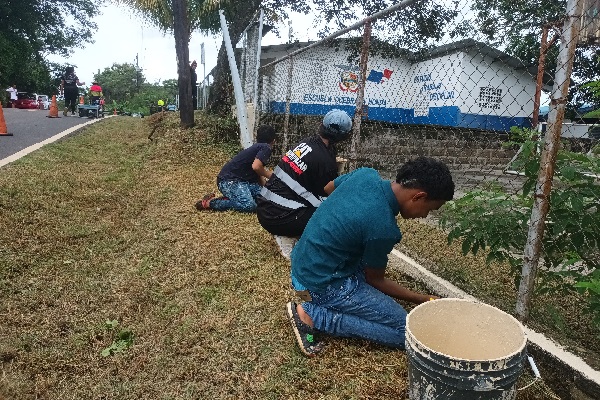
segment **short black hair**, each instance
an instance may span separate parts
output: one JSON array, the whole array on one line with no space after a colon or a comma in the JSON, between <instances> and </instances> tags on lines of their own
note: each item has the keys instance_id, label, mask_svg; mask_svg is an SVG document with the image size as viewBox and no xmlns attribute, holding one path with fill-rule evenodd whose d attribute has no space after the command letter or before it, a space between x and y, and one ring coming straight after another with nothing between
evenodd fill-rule
<instances>
[{"instance_id":1,"label":"short black hair","mask_svg":"<svg viewBox=\"0 0 600 400\"><path fill-rule=\"evenodd\" d=\"M445 164L432 158L424 157L419 157L409 161L399 168L396 178L396 182L400 184L405 188L420 189L427 193L430 200L443 200L448 201L453 199L455 186L449 169Z\"/></svg>"},{"instance_id":2,"label":"short black hair","mask_svg":"<svg viewBox=\"0 0 600 400\"><path fill-rule=\"evenodd\" d=\"M276 139L277 135L275 130L272 126L268 125L262 125L257 129L257 133L256 138L257 143L270 143L274 141Z\"/></svg>"},{"instance_id":3,"label":"short black hair","mask_svg":"<svg viewBox=\"0 0 600 400\"><path fill-rule=\"evenodd\" d=\"M66 68L66 73L72 73L74 72L74 68L73 66L69 66L67 67Z\"/></svg>"}]
</instances>

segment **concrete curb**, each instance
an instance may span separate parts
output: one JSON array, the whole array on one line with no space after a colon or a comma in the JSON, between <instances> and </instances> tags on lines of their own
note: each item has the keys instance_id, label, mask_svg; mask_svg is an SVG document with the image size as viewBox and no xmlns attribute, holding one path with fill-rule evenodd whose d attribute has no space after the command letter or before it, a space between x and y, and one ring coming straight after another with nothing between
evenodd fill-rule
<instances>
[{"instance_id":1,"label":"concrete curb","mask_svg":"<svg viewBox=\"0 0 600 400\"><path fill-rule=\"evenodd\" d=\"M543 335L525 327L527 337L530 344L528 351L534 354L543 379L552 376L552 382L546 381L546 384L564 399L600 399L600 371L595 370L579 357L567 351L563 347ZM435 275L402 252L394 249L389 260L390 265L426 285L432 292L443 297L454 297L476 301L480 301L463 291L451 283ZM557 386L554 382L563 383Z\"/></svg>"}]
</instances>

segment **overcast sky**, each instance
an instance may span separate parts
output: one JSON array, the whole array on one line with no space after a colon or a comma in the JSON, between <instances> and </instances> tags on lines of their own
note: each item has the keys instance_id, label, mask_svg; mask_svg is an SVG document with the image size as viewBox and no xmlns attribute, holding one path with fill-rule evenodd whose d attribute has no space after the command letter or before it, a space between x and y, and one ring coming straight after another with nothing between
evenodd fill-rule
<instances>
[{"instance_id":1,"label":"overcast sky","mask_svg":"<svg viewBox=\"0 0 600 400\"><path fill-rule=\"evenodd\" d=\"M50 61L66 62L76 66L76 73L80 80L91 86L93 74L117 63L136 63L136 56L146 78L150 83L177 78L177 70L174 38L171 34L164 35L156 28L146 23L123 6L110 5L102 7L102 14L94 19L99 27L94 36L95 43L86 45L83 49L77 48L67 60L54 56L49 57ZM204 69L200 61L200 47L203 42L205 46L206 74L216 65L216 58L223 36L207 37L194 32L190 42L190 61L194 59L198 60L198 81L204 77ZM292 17L295 38L301 41L316 40L316 29L308 29L312 24L312 18L296 14ZM268 33L263 40L264 45L287 43L288 39L288 29L286 25L281 27L284 37L279 38L273 33Z\"/></svg>"}]
</instances>

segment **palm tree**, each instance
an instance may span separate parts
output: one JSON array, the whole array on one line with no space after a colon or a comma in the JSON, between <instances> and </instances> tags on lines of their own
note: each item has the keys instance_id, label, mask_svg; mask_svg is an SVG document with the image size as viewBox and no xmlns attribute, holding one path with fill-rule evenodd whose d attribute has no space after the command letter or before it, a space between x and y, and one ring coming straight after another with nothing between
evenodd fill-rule
<instances>
[{"instance_id":1,"label":"palm tree","mask_svg":"<svg viewBox=\"0 0 600 400\"><path fill-rule=\"evenodd\" d=\"M189 43L191 32L197 29L205 33L212 34L219 33L221 29L218 8L223 10L229 25L228 29L232 41L236 43L256 12L261 7L267 10L266 14L266 23L278 21L287 18L286 7L298 12L308 13L310 9L306 2L294 0L113 0L127 5L139 12L142 16L165 32L174 32L178 69L178 80L179 86L181 127L188 127L194 125L191 92L189 62ZM227 100L230 71L225 47L221 45L215 70L213 88L209 100L209 110L216 112L227 111L229 106Z\"/></svg>"},{"instance_id":2,"label":"palm tree","mask_svg":"<svg viewBox=\"0 0 600 400\"><path fill-rule=\"evenodd\" d=\"M189 43L192 31L200 26L200 21L208 19L211 13L215 13L219 6L229 3L225 0L115 0L130 7L156 26L165 32L173 32L177 59L180 114L180 124L184 129L194 126L194 120L189 62Z\"/></svg>"}]
</instances>

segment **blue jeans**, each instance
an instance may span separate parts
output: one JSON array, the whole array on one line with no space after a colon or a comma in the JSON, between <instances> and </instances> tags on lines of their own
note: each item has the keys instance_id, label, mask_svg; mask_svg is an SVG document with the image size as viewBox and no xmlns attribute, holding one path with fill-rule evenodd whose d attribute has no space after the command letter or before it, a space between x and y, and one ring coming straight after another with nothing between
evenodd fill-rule
<instances>
[{"instance_id":1,"label":"blue jeans","mask_svg":"<svg viewBox=\"0 0 600 400\"><path fill-rule=\"evenodd\" d=\"M233 210L243 212L254 212L257 206L255 200L259 193L260 193L261 187L258 183L253 183L238 181L218 181L218 187L224 197L214 199L210 201L210 208L219 211Z\"/></svg>"},{"instance_id":2,"label":"blue jeans","mask_svg":"<svg viewBox=\"0 0 600 400\"><path fill-rule=\"evenodd\" d=\"M302 307L312 319L316 329L334 336L365 339L391 347L404 349L405 345L406 310L392 298L376 289L367 283L362 271L335 285L330 285L323 293L317 293L309 290L312 301L302 303ZM300 290L299 285L294 285L296 290Z\"/></svg>"}]
</instances>

